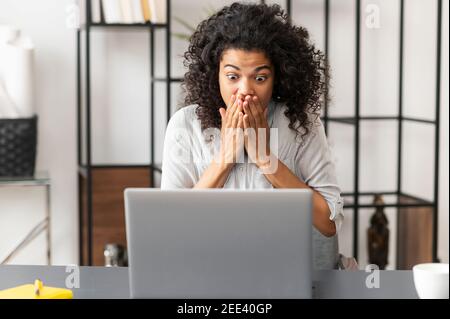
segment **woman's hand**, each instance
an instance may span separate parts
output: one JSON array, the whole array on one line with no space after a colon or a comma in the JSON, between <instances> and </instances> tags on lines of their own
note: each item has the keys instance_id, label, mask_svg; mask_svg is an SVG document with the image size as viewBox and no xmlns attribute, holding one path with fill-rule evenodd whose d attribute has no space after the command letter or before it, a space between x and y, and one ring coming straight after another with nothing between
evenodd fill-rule
<instances>
[{"instance_id":1,"label":"woman's hand","mask_svg":"<svg viewBox=\"0 0 450 319\"><path fill-rule=\"evenodd\" d=\"M221 143L219 155L219 158L216 158L216 162L232 167L239 159L242 154L244 147L244 136L243 127L244 129L243 119L244 115L243 110L243 104L242 97L235 92L230 99L227 109L221 108L219 110L222 119L221 134Z\"/></svg>"},{"instance_id":2,"label":"woman's hand","mask_svg":"<svg viewBox=\"0 0 450 319\"><path fill-rule=\"evenodd\" d=\"M268 106L264 107L257 96L246 96L243 105L244 114L243 118L244 130L244 145L250 159L259 167L268 165L270 161L270 130L267 119L268 110ZM259 134L264 132L266 134Z\"/></svg>"}]
</instances>

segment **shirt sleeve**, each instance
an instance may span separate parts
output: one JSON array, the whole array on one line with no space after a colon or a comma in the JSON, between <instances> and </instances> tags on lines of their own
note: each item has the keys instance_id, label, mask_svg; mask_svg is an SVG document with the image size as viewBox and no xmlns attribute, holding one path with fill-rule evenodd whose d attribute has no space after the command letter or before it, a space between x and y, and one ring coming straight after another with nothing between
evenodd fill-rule
<instances>
[{"instance_id":1,"label":"shirt sleeve","mask_svg":"<svg viewBox=\"0 0 450 319\"><path fill-rule=\"evenodd\" d=\"M329 206L330 212L330 220L334 220L336 227L336 231L340 230L344 216L343 211L344 200L341 196L341 191L338 185L336 176L335 167L325 133L323 125L319 117L317 118L305 139L299 149L296 159L297 163L296 167L300 170L299 173L305 183L323 196Z\"/></svg>"},{"instance_id":2,"label":"shirt sleeve","mask_svg":"<svg viewBox=\"0 0 450 319\"><path fill-rule=\"evenodd\" d=\"M188 124L186 117L186 111L182 108L175 113L170 120L167 126L165 135L163 152L161 184L161 189L169 189L192 188L198 179L196 168L193 161L192 150L192 128Z\"/></svg>"}]
</instances>

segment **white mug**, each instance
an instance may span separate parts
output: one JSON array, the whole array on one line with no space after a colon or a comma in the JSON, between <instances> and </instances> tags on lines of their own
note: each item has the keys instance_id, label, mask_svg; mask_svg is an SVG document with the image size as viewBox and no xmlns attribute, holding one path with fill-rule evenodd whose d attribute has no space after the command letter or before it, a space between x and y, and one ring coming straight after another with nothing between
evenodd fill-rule
<instances>
[{"instance_id":1,"label":"white mug","mask_svg":"<svg viewBox=\"0 0 450 319\"><path fill-rule=\"evenodd\" d=\"M449 264L443 263L424 263L413 266L413 275L415 287L419 297L422 299L449 299Z\"/></svg>"}]
</instances>

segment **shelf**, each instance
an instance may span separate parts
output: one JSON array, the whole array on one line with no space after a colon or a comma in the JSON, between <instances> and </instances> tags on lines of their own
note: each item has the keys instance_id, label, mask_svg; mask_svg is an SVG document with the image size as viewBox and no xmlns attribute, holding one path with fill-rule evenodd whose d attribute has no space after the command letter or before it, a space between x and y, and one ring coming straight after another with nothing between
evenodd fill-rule
<instances>
[{"instance_id":1,"label":"shelf","mask_svg":"<svg viewBox=\"0 0 450 319\"><path fill-rule=\"evenodd\" d=\"M434 120L430 120L422 119L407 117L403 117L402 119L406 121L418 122L428 124L436 124L436 121Z\"/></svg>"},{"instance_id":2,"label":"shelf","mask_svg":"<svg viewBox=\"0 0 450 319\"><path fill-rule=\"evenodd\" d=\"M163 24L159 23L155 24L147 23L133 23L129 24L117 23L90 23L88 24L82 25L80 26L80 30L86 30L86 27L101 28L135 28L156 29L163 29L167 27L167 24Z\"/></svg>"},{"instance_id":3,"label":"shelf","mask_svg":"<svg viewBox=\"0 0 450 319\"><path fill-rule=\"evenodd\" d=\"M91 128L91 64L90 55L91 51L91 32L124 32L148 32L149 38L150 86L151 92L155 92L154 87L156 82L163 83L181 82L182 78L170 77L170 59L168 59L167 72L160 77L155 77L154 68L156 64L154 51L155 45L155 31L159 29L165 31L166 39L165 44L166 52L170 57L171 47L170 35L171 25L171 0L167 0L167 23L105 23L104 21L97 23L92 23L90 1L85 7L82 13L87 18L77 31L77 99L78 169L79 233L79 264L84 265L102 265L103 253L103 245L108 242L122 244L126 247L123 206L123 190L127 187L154 187L157 173L161 174L161 164L155 164L155 157L154 110L155 102L152 94L149 107L150 111L149 123L150 143L150 154L149 163L135 164L111 164L107 165L95 164L90 160L88 165L82 161L84 155L88 159L92 158ZM166 89L167 118L170 118L171 92L171 85L166 85ZM84 137L86 144L85 154L83 154L82 143ZM83 55L86 61L82 67ZM83 81L86 88L83 93ZM83 116L86 126L83 128ZM82 43L86 44L82 51Z\"/></svg>"},{"instance_id":4,"label":"shelf","mask_svg":"<svg viewBox=\"0 0 450 319\"><path fill-rule=\"evenodd\" d=\"M113 169L134 168L146 168L150 169L152 167L156 172L161 173L162 171L162 164L160 163L156 163L152 165L148 164L149 165L137 165L139 164L133 165L91 165L90 168L95 170L98 169ZM87 167L84 165L82 165L78 167L78 172L82 177L86 178L87 176Z\"/></svg>"},{"instance_id":5,"label":"shelf","mask_svg":"<svg viewBox=\"0 0 450 319\"><path fill-rule=\"evenodd\" d=\"M352 125L355 124L355 119L350 117L336 117L324 116L320 118L323 122L328 121L333 122L337 122L339 123Z\"/></svg>"},{"instance_id":6,"label":"shelf","mask_svg":"<svg viewBox=\"0 0 450 319\"><path fill-rule=\"evenodd\" d=\"M428 124L436 124L437 121L424 119L408 117L390 116L361 116L358 118L354 117L336 116L322 116L321 119L323 121L328 121L341 123L346 124L354 125L360 121L393 121L391 120L400 121L406 121L423 123Z\"/></svg>"},{"instance_id":7,"label":"shelf","mask_svg":"<svg viewBox=\"0 0 450 319\"><path fill-rule=\"evenodd\" d=\"M358 123L359 120L372 120L376 121L385 120L391 121L392 120L400 120L400 117L396 116L360 116L359 118L353 117L330 116L329 116L321 118L325 121L328 120L328 121L339 122L341 123L354 125L354 124Z\"/></svg>"},{"instance_id":8,"label":"shelf","mask_svg":"<svg viewBox=\"0 0 450 319\"><path fill-rule=\"evenodd\" d=\"M166 78L160 77L156 77L152 79L155 82L166 82L168 80L172 82L181 82L185 79L181 78L172 78L172 77L168 79Z\"/></svg>"},{"instance_id":9,"label":"shelf","mask_svg":"<svg viewBox=\"0 0 450 319\"><path fill-rule=\"evenodd\" d=\"M419 198L415 196L404 193L400 193L398 196L396 192L363 192L359 194L359 202L356 208L365 208L388 207L402 208L405 207L433 207L435 206L433 202L423 199ZM344 209L354 209L356 205L354 205L354 193L343 193L342 196L344 199ZM373 197L376 195L382 195L385 203L382 205L373 204Z\"/></svg>"},{"instance_id":10,"label":"shelf","mask_svg":"<svg viewBox=\"0 0 450 319\"><path fill-rule=\"evenodd\" d=\"M399 62L398 95L398 115L376 116L361 116L361 56L360 43L362 38L361 25L361 17L362 7L360 1L355 2L355 106L354 116L330 116L326 113L321 119L326 123L331 122L354 126L354 185L353 193L342 194L345 209L375 208L380 206L398 208L398 213L415 223L422 224L421 220L416 218L410 211L431 211L433 224L430 225L432 260L437 261L438 197L439 137L440 101L439 97L441 78L440 72L441 62L442 0L438 0L437 12L438 14L436 60L436 95L435 99L436 119L431 120L405 116L402 97L403 89L403 48L404 8L403 1L400 2ZM401 163L403 134L402 123L407 122L430 124L435 125L435 137L436 149L434 171L435 181L433 202L412 196L401 192L402 171L399 164L397 178L397 190L378 193L359 192L361 125L363 121L394 121L398 123L398 138L397 163ZM91 248L98 244L97 228L101 226L93 213L106 215L118 207L123 207L122 202L109 206L108 201L100 202L101 197L116 192L116 199L123 200L122 189L124 185L129 185L129 179L134 178L144 185L155 180L154 176L155 172L161 172L161 164L149 165L101 165L79 166L78 170L79 174L79 185L95 193L95 197L91 192L87 199L80 197L80 225L84 225L86 229L80 227L80 264L92 264L92 258L101 256L101 248ZM165 45L168 55L171 56L171 46L170 35L171 21L169 17L166 24L137 23L131 24L116 23L112 24L88 22L79 28L86 32L86 80L88 89L85 96L82 91L81 52L81 32L77 32L77 57L78 117L81 118L81 101L87 100L87 106L90 107L90 62L89 58L90 48L89 33L95 28L100 31L109 28L116 30L150 31L150 36L155 29L163 29L167 31ZM155 83L183 82L183 78L171 77L171 59L167 60L166 76L154 76L154 36L151 36L149 52L151 87L153 93ZM324 35L325 54L329 55L328 48L329 40L331 36L329 20L330 14L330 6L327 0L324 7L325 18ZM358 261L359 241L359 225L358 214L354 215L353 222L353 255ZM153 115L155 103L152 95L150 102L151 136L150 147L152 156L155 154L154 149ZM166 103L167 117L170 118L171 102L171 85L166 85L167 95ZM107 174L120 176L122 184L114 190L102 189L117 186L109 180L117 181ZM373 204L374 194L382 194L385 202L382 206ZM287 14L291 13L292 0L286 0ZM167 16L171 17L171 0L168 0ZM81 120L78 124L78 136L81 141ZM90 130L90 112L86 116L87 126ZM81 142L78 147L79 164L81 162ZM87 131L87 138L90 143L91 131ZM123 216L123 212L116 211L118 216ZM357 195L358 205L353 201ZM88 9L85 16L91 16ZM155 158L151 157L149 161L153 163ZM126 168L139 168L139 171ZM87 152L91 152L89 145ZM323 109L327 110L326 103ZM406 221L402 226L408 225ZM109 222L109 217L104 219ZM410 228L418 233L415 228Z\"/></svg>"}]
</instances>

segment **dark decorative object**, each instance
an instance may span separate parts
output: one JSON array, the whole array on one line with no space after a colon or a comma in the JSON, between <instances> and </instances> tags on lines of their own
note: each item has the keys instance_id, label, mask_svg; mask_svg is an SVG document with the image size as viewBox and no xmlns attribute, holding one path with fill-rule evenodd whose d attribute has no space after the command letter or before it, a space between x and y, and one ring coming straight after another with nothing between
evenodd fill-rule
<instances>
[{"instance_id":1,"label":"dark decorative object","mask_svg":"<svg viewBox=\"0 0 450 319\"><path fill-rule=\"evenodd\" d=\"M372 216L370 220L370 226L367 232L368 242L369 259L369 263L372 264L378 265L379 269L384 269L388 263L389 232L388 226L388 221L386 216L384 212L384 206L377 206L375 212ZM383 205L384 203L381 195L375 195L374 200L374 205Z\"/></svg>"},{"instance_id":2,"label":"dark decorative object","mask_svg":"<svg viewBox=\"0 0 450 319\"><path fill-rule=\"evenodd\" d=\"M37 116L30 118L6 119L0 119L0 177L15 177L34 176L36 154L37 140Z\"/></svg>"}]
</instances>

